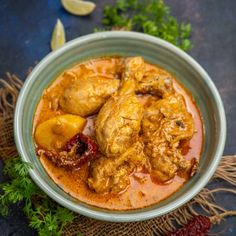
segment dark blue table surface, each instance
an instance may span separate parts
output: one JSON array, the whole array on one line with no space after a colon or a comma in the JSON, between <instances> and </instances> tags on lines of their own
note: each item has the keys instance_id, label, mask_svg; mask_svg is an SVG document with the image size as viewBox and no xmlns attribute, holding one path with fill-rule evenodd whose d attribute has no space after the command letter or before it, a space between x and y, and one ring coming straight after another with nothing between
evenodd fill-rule
<instances>
[{"instance_id":1,"label":"dark blue table surface","mask_svg":"<svg viewBox=\"0 0 236 236\"><path fill-rule=\"evenodd\" d=\"M194 46L190 53L208 72L219 90L224 103L227 119L227 128L228 126L227 139L224 154L236 154L236 0L230 0L166 0L166 3L172 7L172 12L178 19L191 23L193 28L192 39ZM94 27L99 26L102 16L102 9L105 4L113 2L108 0L98 1L96 10L91 16L83 17L78 17L68 14L61 6L59 0L0 0L0 77L2 77L6 71L14 72L24 80L27 69L50 52L49 44L52 30L57 18L60 18L65 27L68 41L77 37L93 32ZM27 227L27 220L24 216L21 210L21 206L15 206L8 217L0 218L0 236L7 236L36 235L36 233ZM236 236L236 217L230 217L212 230L220 235L231 236ZM218 194L215 199L228 209L236 209L236 197L229 194ZM219 181L211 184L211 187L219 186L228 187L226 183ZM2 172L2 164L0 161L0 182L5 181Z\"/></svg>"}]
</instances>

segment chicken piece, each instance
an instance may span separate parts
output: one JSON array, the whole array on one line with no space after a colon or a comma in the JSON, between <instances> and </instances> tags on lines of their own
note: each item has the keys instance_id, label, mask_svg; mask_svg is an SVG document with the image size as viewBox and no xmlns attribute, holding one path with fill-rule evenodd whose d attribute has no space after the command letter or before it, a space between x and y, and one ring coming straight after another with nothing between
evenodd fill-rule
<instances>
[{"instance_id":1,"label":"chicken piece","mask_svg":"<svg viewBox=\"0 0 236 236\"><path fill-rule=\"evenodd\" d=\"M173 93L174 92L173 85L173 81L171 77L165 74L150 73L149 71L149 73L145 73L142 80L137 83L136 87L136 91L137 93L146 94L148 93L151 94L161 97L166 97Z\"/></svg>"},{"instance_id":2,"label":"chicken piece","mask_svg":"<svg viewBox=\"0 0 236 236\"><path fill-rule=\"evenodd\" d=\"M192 115L187 111L185 103L183 97L179 94L174 94L167 97L159 100L151 104L146 110L144 114L144 118L142 124L142 128L146 137L151 136L155 133L159 132L158 133L173 146L176 145L178 146L180 140L186 139L190 139L193 135L194 131L194 125Z\"/></svg>"},{"instance_id":3,"label":"chicken piece","mask_svg":"<svg viewBox=\"0 0 236 236\"><path fill-rule=\"evenodd\" d=\"M161 70L158 74L156 71L149 70L151 71L146 71L145 64L145 63L142 57L132 57L134 58L129 58L126 60L126 64L127 64L124 71L123 77L128 78L132 78L135 80L136 84L136 90L135 88L136 93L147 94L147 93L159 96L160 97L165 97L173 93L174 92L173 85L173 80L171 76L165 72L161 72Z\"/></svg>"},{"instance_id":4,"label":"chicken piece","mask_svg":"<svg viewBox=\"0 0 236 236\"><path fill-rule=\"evenodd\" d=\"M98 193L119 193L127 188L130 184L129 175L135 171L140 171L144 169L149 169L149 164L147 159L143 152L143 144L140 142L136 142L132 147L128 148L126 152L115 158L102 157L98 159L93 162L90 168L90 176L88 180L88 184L91 189Z\"/></svg>"},{"instance_id":5,"label":"chicken piece","mask_svg":"<svg viewBox=\"0 0 236 236\"><path fill-rule=\"evenodd\" d=\"M135 95L135 87L134 76L136 69L136 64L131 60L127 60L125 66L125 71L122 80L122 86L118 92L107 101L101 109L97 117L95 124L95 128L96 138L100 148L103 154L109 157L114 156L120 155L126 151L135 141L138 136L140 130L143 113L143 108L139 101ZM135 71L133 68L134 65Z\"/></svg>"},{"instance_id":6,"label":"chicken piece","mask_svg":"<svg viewBox=\"0 0 236 236\"><path fill-rule=\"evenodd\" d=\"M97 76L95 77L90 77L86 78L82 77L76 79L65 89L64 93L60 99L59 103L63 111L73 114L79 115L85 117L97 113L102 106L109 97L118 89L120 82L119 80L107 78Z\"/></svg>"},{"instance_id":7,"label":"chicken piece","mask_svg":"<svg viewBox=\"0 0 236 236\"><path fill-rule=\"evenodd\" d=\"M152 174L159 182L165 182L173 178L177 172L191 172L192 167L192 163L184 158L181 152L179 145L180 141L185 140L190 140L194 133L194 126L193 119L190 113L187 111L183 97L177 93L155 102L146 109L142 123L142 131L144 135L145 149L145 153L150 158L150 162L152 169Z\"/></svg>"},{"instance_id":8,"label":"chicken piece","mask_svg":"<svg viewBox=\"0 0 236 236\"><path fill-rule=\"evenodd\" d=\"M193 175L193 173L191 172L194 168L191 161L186 160L179 149L175 148L171 148L168 146L168 142L163 142L159 143L157 139L153 138L147 145L145 149L145 153L149 158L150 163L151 167L151 174L158 182L163 183L164 183L170 180L178 173L185 176L188 175Z\"/></svg>"},{"instance_id":9,"label":"chicken piece","mask_svg":"<svg viewBox=\"0 0 236 236\"><path fill-rule=\"evenodd\" d=\"M125 65L125 66L122 78L123 80L132 79L136 82L142 81L145 71L145 65L144 61L142 57L130 57L132 58L128 58L124 61Z\"/></svg>"}]
</instances>

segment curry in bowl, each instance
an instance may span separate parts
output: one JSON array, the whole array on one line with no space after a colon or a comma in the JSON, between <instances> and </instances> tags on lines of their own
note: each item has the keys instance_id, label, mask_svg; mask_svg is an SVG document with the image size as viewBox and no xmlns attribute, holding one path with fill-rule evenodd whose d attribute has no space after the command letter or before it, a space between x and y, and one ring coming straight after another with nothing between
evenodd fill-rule
<instances>
[{"instance_id":1,"label":"curry in bowl","mask_svg":"<svg viewBox=\"0 0 236 236\"><path fill-rule=\"evenodd\" d=\"M48 175L66 192L75 198L90 205L112 210L126 210L142 208L155 204L165 199L173 194L179 189L196 173L200 159L203 141L203 130L201 118L199 111L191 96L173 76L158 66L147 63L140 57L123 58L119 57L105 57L90 60L80 63L65 71L43 92L35 113L33 132L37 154Z\"/></svg>"}]
</instances>

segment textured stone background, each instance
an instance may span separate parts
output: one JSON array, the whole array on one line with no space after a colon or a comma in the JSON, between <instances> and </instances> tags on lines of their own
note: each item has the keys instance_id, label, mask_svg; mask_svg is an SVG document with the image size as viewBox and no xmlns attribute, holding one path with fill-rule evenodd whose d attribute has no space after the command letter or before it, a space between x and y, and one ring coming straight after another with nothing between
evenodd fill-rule
<instances>
[{"instance_id":1,"label":"textured stone background","mask_svg":"<svg viewBox=\"0 0 236 236\"><path fill-rule=\"evenodd\" d=\"M224 154L236 154L236 0L166 0L166 3L172 7L172 13L179 19L191 23L193 28L192 39L194 46L190 53L209 73L220 92L224 103L227 117L227 123L228 129L227 140ZM57 18L61 19L65 27L68 41L82 35L88 34L93 32L93 28L99 26L102 16L102 10L104 5L113 1L105 0L97 1L97 7L95 12L91 16L85 17L79 17L73 16L64 11L60 5L60 0L0 0L0 76L2 77L6 71L14 72L23 79L28 68L48 54L50 50L49 45L52 30ZM37 235L27 227L27 219L23 216L20 205L12 208L10 216L3 218L0 217L0 236L16 236ZM230 217L212 230L222 236L236 236L236 218ZM227 208L236 210L236 198L229 194L218 194L216 198L223 205ZM226 184L221 182L212 183L210 187L221 186L226 186ZM2 164L0 161L0 182L4 181L2 174Z\"/></svg>"}]
</instances>

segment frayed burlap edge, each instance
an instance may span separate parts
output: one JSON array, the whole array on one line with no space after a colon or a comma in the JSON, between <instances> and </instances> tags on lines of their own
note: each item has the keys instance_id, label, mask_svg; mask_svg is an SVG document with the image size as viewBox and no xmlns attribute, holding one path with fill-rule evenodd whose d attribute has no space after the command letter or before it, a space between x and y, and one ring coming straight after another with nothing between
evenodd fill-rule
<instances>
[{"instance_id":1,"label":"frayed burlap edge","mask_svg":"<svg viewBox=\"0 0 236 236\"><path fill-rule=\"evenodd\" d=\"M200 207L206 215L210 217L213 224L220 223L223 217L230 215L235 215L236 212L228 210L222 207L215 201L214 194L220 192L228 192L236 195L236 191L234 188L236 185L236 155L224 156L221 161L213 178L221 179L231 184L233 188L221 188L211 189L205 188L192 200L183 206L170 213L163 216L142 222L122 223L105 222L96 220L79 215L78 214L73 223L67 226L64 231L64 236L73 236L79 233L87 236L100 235L98 236L127 235L131 236L156 235L164 235L171 231L175 230L177 226L181 226L185 224L196 215L199 214L195 206ZM14 157L18 155L15 146L13 135L13 116L18 94L23 84L21 80L14 74L6 73L6 79L0 79L0 128L1 132L0 137L0 157L3 159Z\"/></svg>"},{"instance_id":2,"label":"frayed burlap edge","mask_svg":"<svg viewBox=\"0 0 236 236\"><path fill-rule=\"evenodd\" d=\"M19 92L21 87L22 87L23 83L16 75L8 73L6 73L6 79L0 79L0 129L1 133L0 138L0 158L5 159L10 157L14 157L18 156L14 141L13 132L13 122L14 110Z\"/></svg>"}]
</instances>

